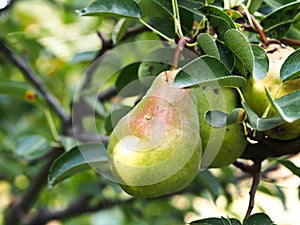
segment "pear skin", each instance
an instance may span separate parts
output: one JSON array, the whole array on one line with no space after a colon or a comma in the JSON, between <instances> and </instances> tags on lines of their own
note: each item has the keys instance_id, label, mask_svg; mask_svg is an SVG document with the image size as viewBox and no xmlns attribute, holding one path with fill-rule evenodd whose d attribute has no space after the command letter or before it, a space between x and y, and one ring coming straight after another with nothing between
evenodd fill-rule
<instances>
[{"instance_id":1,"label":"pear skin","mask_svg":"<svg viewBox=\"0 0 300 225\"><path fill-rule=\"evenodd\" d=\"M260 118L264 113L270 103L264 89L265 84L267 86L273 98L277 99L286 95L296 90L300 90L300 79L291 80L282 83L280 79L280 70L286 58L295 50L289 47L284 47L277 44L272 44L265 49L267 53L269 58L269 69L268 73L264 79L260 81L255 81L252 76L248 80L246 85L242 88L242 92L247 103L256 113ZM300 119L292 123L285 122L279 126L270 130L264 131L264 134L270 138L281 140L290 140L296 138L300 136ZM271 107L268 113L267 117L273 116L277 116L278 114L275 109Z\"/></svg>"},{"instance_id":2,"label":"pear skin","mask_svg":"<svg viewBox=\"0 0 300 225\"><path fill-rule=\"evenodd\" d=\"M203 150L204 153L202 157L201 168L218 168L227 166L233 162L239 157L241 156L247 144L247 142L240 124L234 124L219 128L213 127L206 122L204 117L207 111L214 109L229 113L235 108L238 107L238 96L234 88L222 87L215 83L216 84L203 85L197 86L193 88L193 92L197 100L199 121L200 125L200 132Z\"/></svg>"},{"instance_id":3,"label":"pear skin","mask_svg":"<svg viewBox=\"0 0 300 225\"><path fill-rule=\"evenodd\" d=\"M176 192L187 186L194 178L198 172L202 153L197 108L190 89L181 89L170 87L177 72L176 71L165 71L158 75L144 97L129 113L118 122L112 133L108 147L108 154L111 170L116 180L120 184L124 191L133 196L147 198L160 196Z\"/></svg>"}]
</instances>

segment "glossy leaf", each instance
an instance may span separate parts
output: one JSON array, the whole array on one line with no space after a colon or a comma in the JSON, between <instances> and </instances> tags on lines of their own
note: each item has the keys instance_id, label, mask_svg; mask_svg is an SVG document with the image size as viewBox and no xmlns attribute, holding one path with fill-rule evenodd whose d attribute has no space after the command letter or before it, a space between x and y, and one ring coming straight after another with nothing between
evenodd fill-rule
<instances>
[{"instance_id":1,"label":"glossy leaf","mask_svg":"<svg viewBox=\"0 0 300 225\"><path fill-rule=\"evenodd\" d=\"M102 145L98 144L85 144L83 145L77 146L65 153L55 160L51 167L50 172L48 178L48 185L51 187L59 183L67 178L72 176L78 173L92 168L92 167L98 167L103 166L103 169L105 169L107 161L106 149Z\"/></svg>"},{"instance_id":2,"label":"glossy leaf","mask_svg":"<svg viewBox=\"0 0 300 225\"><path fill-rule=\"evenodd\" d=\"M93 2L88 6L81 10L77 10L77 13L81 16L118 16L132 18L141 18L141 11L138 4L135 1L131 0L97 0Z\"/></svg>"},{"instance_id":3,"label":"glossy leaf","mask_svg":"<svg viewBox=\"0 0 300 225\"><path fill-rule=\"evenodd\" d=\"M239 76L232 76L225 66L221 61L216 58L209 56L203 56L196 59L182 68L182 69L176 76L174 81L173 86L181 88L190 86L203 83L212 82L218 81L220 85L225 86L235 86L235 85L239 86L246 81L244 78Z\"/></svg>"},{"instance_id":4,"label":"glossy leaf","mask_svg":"<svg viewBox=\"0 0 300 225\"><path fill-rule=\"evenodd\" d=\"M255 81L259 81L263 79L267 74L269 70L269 60L267 55L264 49L263 49L257 45L253 44L251 44L252 52L253 50L254 60L254 65L252 75Z\"/></svg>"},{"instance_id":5,"label":"glossy leaf","mask_svg":"<svg viewBox=\"0 0 300 225\"><path fill-rule=\"evenodd\" d=\"M199 1L191 0L182 0L178 2L179 7L182 8L183 8L199 16L200 15L201 15L199 11L196 9L204 6L204 3ZM183 16L182 18L184 18Z\"/></svg>"},{"instance_id":6,"label":"glossy leaf","mask_svg":"<svg viewBox=\"0 0 300 225\"><path fill-rule=\"evenodd\" d=\"M220 59L220 57L218 49L216 44L214 40L209 34L206 33L202 33L198 35L197 39L199 47L203 50L206 55L212 56L216 58Z\"/></svg>"},{"instance_id":7,"label":"glossy leaf","mask_svg":"<svg viewBox=\"0 0 300 225\"><path fill-rule=\"evenodd\" d=\"M43 155L50 150L51 146L50 147L50 142L44 137L40 135L29 135L21 137L17 140L17 142L14 151L18 156L27 160L33 160Z\"/></svg>"},{"instance_id":8,"label":"glossy leaf","mask_svg":"<svg viewBox=\"0 0 300 225\"><path fill-rule=\"evenodd\" d=\"M241 61L248 70L248 71L252 72L253 71L254 61L253 52L250 44L244 36L238 31L234 29L232 29L225 32L224 37L224 41L226 45Z\"/></svg>"},{"instance_id":9,"label":"glossy leaf","mask_svg":"<svg viewBox=\"0 0 300 225\"><path fill-rule=\"evenodd\" d=\"M244 221L243 225L256 225L254 224L261 225L275 225L268 215L267 215L263 213L256 213L249 217Z\"/></svg>"},{"instance_id":10,"label":"glossy leaf","mask_svg":"<svg viewBox=\"0 0 300 225\"><path fill-rule=\"evenodd\" d=\"M232 72L234 68L235 64L235 58L233 54L229 48L225 45L219 42L216 43L219 51L220 58L221 60L229 71Z\"/></svg>"},{"instance_id":11,"label":"glossy leaf","mask_svg":"<svg viewBox=\"0 0 300 225\"><path fill-rule=\"evenodd\" d=\"M244 109L240 108L235 108L228 114L222 111L218 110L210 110L206 112L205 117L206 122L213 127L218 128L225 127L223 126L234 124L243 122L246 118L246 114Z\"/></svg>"},{"instance_id":12,"label":"glossy leaf","mask_svg":"<svg viewBox=\"0 0 300 225\"><path fill-rule=\"evenodd\" d=\"M219 39L223 39L223 37L226 32L227 31L231 29L231 27L229 23L224 19L221 17L216 16L212 15L211 15L207 17L211 26L212 26Z\"/></svg>"},{"instance_id":13,"label":"glossy leaf","mask_svg":"<svg viewBox=\"0 0 300 225\"><path fill-rule=\"evenodd\" d=\"M228 218L220 217L222 218L210 217L212 218L207 218L191 222L190 224L195 225L241 225L240 221L236 219L232 218Z\"/></svg>"},{"instance_id":14,"label":"glossy leaf","mask_svg":"<svg viewBox=\"0 0 300 225\"><path fill-rule=\"evenodd\" d=\"M300 3L298 0L297 2L293 2L285 5L272 12L272 13L266 16L261 22L261 24L265 31L268 36L274 38L280 38L286 34L290 27L293 22L295 22L294 19L299 12L299 9Z\"/></svg>"},{"instance_id":15,"label":"glossy leaf","mask_svg":"<svg viewBox=\"0 0 300 225\"><path fill-rule=\"evenodd\" d=\"M152 17L164 17L169 15L168 11L155 1L144 0L140 0L139 2L138 0L139 7L140 5L141 13L143 18Z\"/></svg>"},{"instance_id":16,"label":"glossy leaf","mask_svg":"<svg viewBox=\"0 0 300 225\"><path fill-rule=\"evenodd\" d=\"M256 113L250 108L246 102L242 101L242 104L246 112L248 120L252 128L256 130L261 131L268 130L278 126L284 122L284 121L281 116L274 117L262 118L258 117Z\"/></svg>"},{"instance_id":17,"label":"glossy leaf","mask_svg":"<svg viewBox=\"0 0 300 225\"><path fill-rule=\"evenodd\" d=\"M300 62L299 64L300 56L300 49L298 49L291 54L290 54L283 64L280 70L280 77L282 81L284 81L296 79L300 78Z\"/></svg>"},{"instance_id":18,"label":"glossy leaf","mask_svg":"<svg viewBox=\"0 0 300 225\"><path fill-rule=\"evenodd\" d=\"M138 71L140 64L141 63L136 63L128 65L124 68L123 68L118 77L115 84L118 92L121 92L129 83L138 79ZM126 91L127 96L133 96L138 94L140 90L132 90L126 89L129 91Z\"/></svg>"},{"instance_id":19,"label":"glossy leaf","mask_svg":"<svg viewBox=\"0 0 300 225\"><path fill-rule=\"evenodd\" d=\"M72 149L77 146L77 144L74 138L66 136L60 136L60 140L63 147L65 151L68 151Z\"/></svg>"},{"instance_id":20,"label":"glossy leaf","mask_svg":"<svg viewBox=\"0 0 300 225\"><path fill-rule=\"evenodd\" d=\"M211 6L205 6L199 9L204 15L208 16L212 16L220 18L224 20L230 27L231 28L236 28L234 22L226 12L225 12L221 9L215 6L209 5Z\"/></svg>"},{"instance_id":21,"label":"glossy leaf","mask_svg":"<svg viewBox=\"0 0 300 225\"><path fill-rule=\"evenodd\" d=\"M265 90L270 101L272 105L281 117L286 121L291 123L299 119L300 117L300 90L295 91L278 99L274 100L269 91L267 87L265 87Z\"/></svg>"},{"instance_id":22,"label":"glossy leaf","mask_svg":"<svg viewBox=\"0 0 300 225\"><path fill-rule=\"evenodd\" d=\"M288 169L295 175L299 177L300 177L300 167L296 166L294 163L289 160L280 159L276 159L276 161L284 166Z\"/></svg>"}]
</instances>

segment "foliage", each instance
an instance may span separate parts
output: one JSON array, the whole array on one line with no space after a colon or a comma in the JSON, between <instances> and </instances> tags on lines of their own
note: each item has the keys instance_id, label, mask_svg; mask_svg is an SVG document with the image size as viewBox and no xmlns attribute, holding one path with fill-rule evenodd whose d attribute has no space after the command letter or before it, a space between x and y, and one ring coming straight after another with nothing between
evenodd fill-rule
<instances>
[{"instance_id":1,"label":"foliage","mask_svg":"<svg viewBox=\"0 0 300 225\"><path fill-rule=\"evenodd\" d=\"M279 170L284 167L294 176L299 177L299 164L293 162L293 156L299 152L300 137L286 141L267 139L262 132L286 123L300 120L299 106L300 89L275 100L266 89L270 103L279 115L272 117L259 117L244 100L240 89L252 75L255 80L261 80L268 74L269 62L264 46L274 42L291 46L296 49L285 61L280 71L280 80L284 82L299 79L300 1L266 0L239 1L153 0L96 0L88 4L79 0L25 1L13 0L1 9L0 26L2 33L0 37L0 142L0 212L0 223L35 225L57 220L59 224L211 224L273 224L274 219L269 217L267 211L251 215L256 191L280 200L285 208L287 202L282 187L277 184L277 177L269 183L272 172L280 174ZM177 66L183 69L176 76L174 86L180 88L217 82L221 85L237 90L241 99L240 105L230 113L213 110L207 112L205 119L212 126L221 128L239 122L249 142L244 154L231 166L200 171L192 183L186 188L178 193L153 199L139 199L125 194L114 180L109 168L106 151L110 135L117 122L140 100L156 75L163 71ZM243 182L252 178L248 211L245 218L231 208ZM212 218L204 214L199 206L194 203L201 198L217 202L222 198L225 202L224 209L228 215L220 215L217 211ZM180 56L176 53L180 44L186 47ZM162 42L169 47L167 52L163 50ZM136 82L140 78L143 82Z\"/></svg>"}]
</instances>

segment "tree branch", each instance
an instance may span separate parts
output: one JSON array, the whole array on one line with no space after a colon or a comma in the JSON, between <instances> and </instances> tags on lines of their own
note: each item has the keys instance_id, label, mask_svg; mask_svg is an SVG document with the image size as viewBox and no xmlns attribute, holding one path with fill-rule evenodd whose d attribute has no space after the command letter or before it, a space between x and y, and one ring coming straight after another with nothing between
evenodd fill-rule
<instances>
[{"instance_id":1,"label":"tree branch","mask_svg":"<svg viewBox=\"0 0 300 225\"><path fill-rule=\"evenodd\" d=\"M64 124L68 123L70 118L56 98L46 88L30 66L26 61L15 53L12 49L7 46L4 40L0 38L0 52L1 52L14 64L20 69L26 79L37 88L51 108L56 112Z\"/></svg>"},{"instance_id":2,"label":"tree branch","mask_svg":"<svg viewBox=\"0 0 300 225\"><path fill-rule=\"evenodd\" d=\"M261 165L262 161L260 160L255 160L253 166L253 174L252 172L253 178L252 185L249 193L250 197L247 211L245 216L244 221L250 216L253 209L254 208L255 196L256 193L260 182L261 172Z\"/></svg>"},{"instance_id":3,"label":"tree branch","mask_svg":"<svg viewBox=\"0 0 300 225\"><path fill-rule=\"evenodd\" d=\"M272 157L279 157L285 155L294 154L298 154L300 151L300 138L298 138L291 140L281 141L283 140L277 140L268 138L263 140L262 140L256 144L248 144L241 158L247 159L258 160L263 160Z\"/></svg>"},{"instance_id":4,"label":"tree branch","mask_svg":"<svg viewBox=\"0 0 300 225\"><path fill-rule=\"evenodd\" d=\"M10 206L8 207L7 211L7 215L5 219L5 224L10 225L15 224L19 224L22 220L23 222L24 216L29 210L36 200L40 191L45 184L46 182L49 170L54 160L65 151L61 148L51 150L53 154L49 155L49 159L43 166L35 177L31 179L32 181L27 191L19 201L12 202Z\"/></svg>"},{"instance_id":5,"label":"tree branch","mask_svg":"<svg viewBox=\"0 0 300 225\"><path fill-rule=\"evenodd\" d=\"M78 215L81 215L85 213L93 212L112 207L116 205L124 204L128 204L134 200L134 198L128 199L129 200L109 201L101 201L97 204L92 206L88 203L92 200L92 196L90 196L84 195L86 196L81 196L77 199L69 204L66 208L58 211L51 211L44 209L39 210L38 213L25 225L43 225L52 220L57 219L61 220Z\"/></svg>"}]
</instances>

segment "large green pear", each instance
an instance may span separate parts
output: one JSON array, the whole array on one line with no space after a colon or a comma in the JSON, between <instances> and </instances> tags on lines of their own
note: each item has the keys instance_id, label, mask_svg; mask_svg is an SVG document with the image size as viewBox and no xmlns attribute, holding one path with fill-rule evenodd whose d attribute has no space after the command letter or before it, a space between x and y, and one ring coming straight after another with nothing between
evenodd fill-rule
<instances>
[{"instance_id":1,"label":"large green pear","mask_svg":"<svg viewBox=\"0 0 300 225\"><path fill-rule=\"evenodd\" d=\"M243 152L247 144L247 142L240 124L234 124L219 128L213 127L206 122L205 115L209 110L218 110L229 113L235 108L237 108L239 100L235 89L227 87L220 87L217 82L212 84L197 86L193 88L193 92L197 99L198 110L198 114L200 122L200 133L202 141L202 146L204 153L202 159L201 167L219 168L222 167L227 166L236 160Z\"/></svg>"},{"instance_id":2,"label":"large green pear","mask_svg":"<svg viewBox=\"0 0 300 225\"><path fill-rule=\"evenodd\" d=\"M175 76L178 71L165 71L158 75L144 97L129 113L118 122L111 135L108 149L109 161L112 173L125 192L136 197L156 197L179 191L188 185L194 178L198 172L202 153L201 148L201 140L199 134L199 122L197 110L191 89L183 89L173 88L172 84Z\"/></svg>"},{"instance_id":3,"label":"large green pear","mask_svg":"<svg viewBox=\"0 0 300 225\"><path fill-rule=\"evenodd\" d=\"M280 70L283 64L286 59L294 50L294 49L276 44L270 44L265 50L267 53L269 60L269 69L268 73L264 79L260 81L255 81L252 76L248 80L247 84L242 88L242 92L247 103L256 113L260 118L264 114L270 103L264 88L265 84L267 86L273 98L277 99L290 93L296 90L300 90L300 79L290 80L291 81L282 82L280 78ZM292 123L286 122L279 126L270 130L263 132L269 137L275 139L284 140L288 140L293 139L300 136L300 119ZM278 115L275 109L271 107L268 112L267 116L274 116Z\"/></svg>"}]
</instances>

